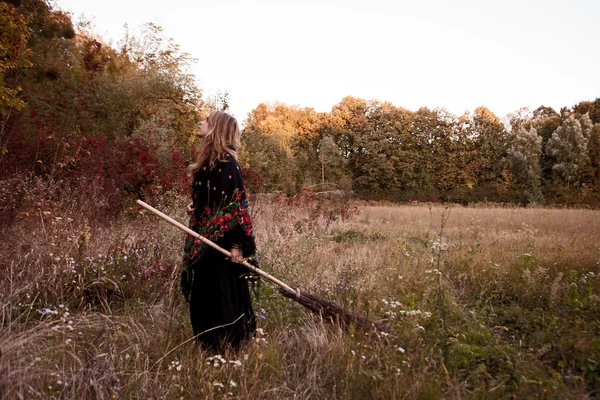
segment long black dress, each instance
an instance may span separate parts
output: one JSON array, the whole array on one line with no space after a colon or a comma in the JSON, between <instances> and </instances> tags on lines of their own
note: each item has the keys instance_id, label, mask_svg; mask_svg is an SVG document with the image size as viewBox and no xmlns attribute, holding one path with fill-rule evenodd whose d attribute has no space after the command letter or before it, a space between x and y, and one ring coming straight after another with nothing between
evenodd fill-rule
<instances>
[{"instance_id":1,"label":"long black dress","mask_svg":"<svg viewBox=\"0 0 600 400\"><path fill-rule=\"evenodd\" d=\"M182 276L182 289L190 303L190 317L195 337L207 347L218 350L229 344L236 346L252 335L256 328L256 324L249 291L249 278L255 279L248 269L227 259L225 255L206 245L198 239L188 235L184 247L185 252ZM236 247L240 248L245 259L257 267L255 239L242 177L237 160L226 154L226 161L218 162L213 169L207 164L203 165L194 178L192 189L192 197L195 210L189 224L190 228L227 250Z\"/></svg>"}]
</instances>

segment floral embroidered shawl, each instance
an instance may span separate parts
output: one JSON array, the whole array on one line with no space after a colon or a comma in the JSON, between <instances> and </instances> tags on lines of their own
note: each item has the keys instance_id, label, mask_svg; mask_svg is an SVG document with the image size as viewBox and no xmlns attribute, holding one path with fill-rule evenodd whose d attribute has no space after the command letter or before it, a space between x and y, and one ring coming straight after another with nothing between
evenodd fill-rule
<instances>
[{"instance_id":1,"label":"floral embroidered shawl","mask_svg":"<svg viewBox=\"0 0 600 400\"><path fill-rule=\"evenodd\" d=\"M233 247L241 248L244 259L258 267L254 230L248 206L243 180L238 163L233 157L226 155L226 161L217 162L213 169L207 163L202 166L194 178L191 193L195 210L188 227L227 250ZM200 259L203 252L208 246L199 239L187 234L185 242L183 267L184 271L191 267Z\"/></svg>"}]
</instances>

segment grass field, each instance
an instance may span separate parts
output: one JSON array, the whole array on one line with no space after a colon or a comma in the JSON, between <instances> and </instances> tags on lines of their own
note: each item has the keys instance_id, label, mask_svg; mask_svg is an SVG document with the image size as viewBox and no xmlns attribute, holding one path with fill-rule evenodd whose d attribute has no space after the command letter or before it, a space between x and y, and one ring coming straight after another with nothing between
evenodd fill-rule
<instances>
[{"instance_id":1,"label":"grass field","mask_svg":"<svg viewBox=\"0 0 600 400\"><path fill-rule=\"evenodd\" d=\"M178 290L178 267L182 249L182 233L133 206L118 216L106 220L94 215L94 197L65 201L51 196L39 182L19 198L19 211L1 230L0 259L0 395L4 398L145 398L250 398L345 399L384 398L429 399L552 398L575 399L600 397L600 211L588 210L361 204L307 197L290 200L275 196L255 198L252 203L262 268L285 281L377 320L385 320L391 327L390 333L367 331L323 320L278 294L274 286L263 281L254 300L260 328L256 338L237 351L217 356L203 353L189 340L191 333L184 301ZM168 195L147 201L185 223L185 198Z\"/></svg>"}]
</instances>

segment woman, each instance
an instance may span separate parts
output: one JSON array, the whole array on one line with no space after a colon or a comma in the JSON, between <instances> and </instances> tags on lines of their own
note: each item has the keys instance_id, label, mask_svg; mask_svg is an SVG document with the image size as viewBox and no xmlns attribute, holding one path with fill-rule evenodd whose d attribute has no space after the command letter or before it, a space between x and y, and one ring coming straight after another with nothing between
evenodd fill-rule
<instances>
[{"instance_id":1,"label":"woman","mask_svg":"<svg viewBox=\"0 0 600 400\"><path fill-rule=\"evenodd\" d=\"M249 292L248 279L254 277L246 268L240 265L245 259L257 266L254 234L242 177L237 160L236 149L240 142L240 131L236 119L224 112L214 111L200 124L198 135L202 140L196 162L190 166L193 178L192 201L187 209L191 215L190 228L231 252L231 259L189 235L186 239L182 278L182 289L190 304L190 317L194 334L201 343L214 350L220 350L230 345L234 347L252 335L256 328L255 319Z\"/></svg>"}]
</instances>

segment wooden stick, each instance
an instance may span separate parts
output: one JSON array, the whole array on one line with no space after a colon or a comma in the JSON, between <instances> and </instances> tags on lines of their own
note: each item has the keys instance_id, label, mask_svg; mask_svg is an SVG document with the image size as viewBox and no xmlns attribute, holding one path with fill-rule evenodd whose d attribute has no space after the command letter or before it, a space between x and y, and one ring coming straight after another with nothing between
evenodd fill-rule
<instances>
[{"instance_id":1,"label":"wooden stick","mask_svg":"<svg viewBox=\"0 0 600 400\"><path fill-rule=\"evenodd\" d=\"M140 200L135 201L141 206L167 221L171 224L184 231L190 235L199 239L209 246L226 255L231 258L231 253L204 237L163 213L144 202ZM276 278L261 269L255 267L246 261L243 261L242 265L254 272L279 286L290 293L294 293L298 298L300 295L300 290L293 288Z\"/></svg>"}]
</instances>

